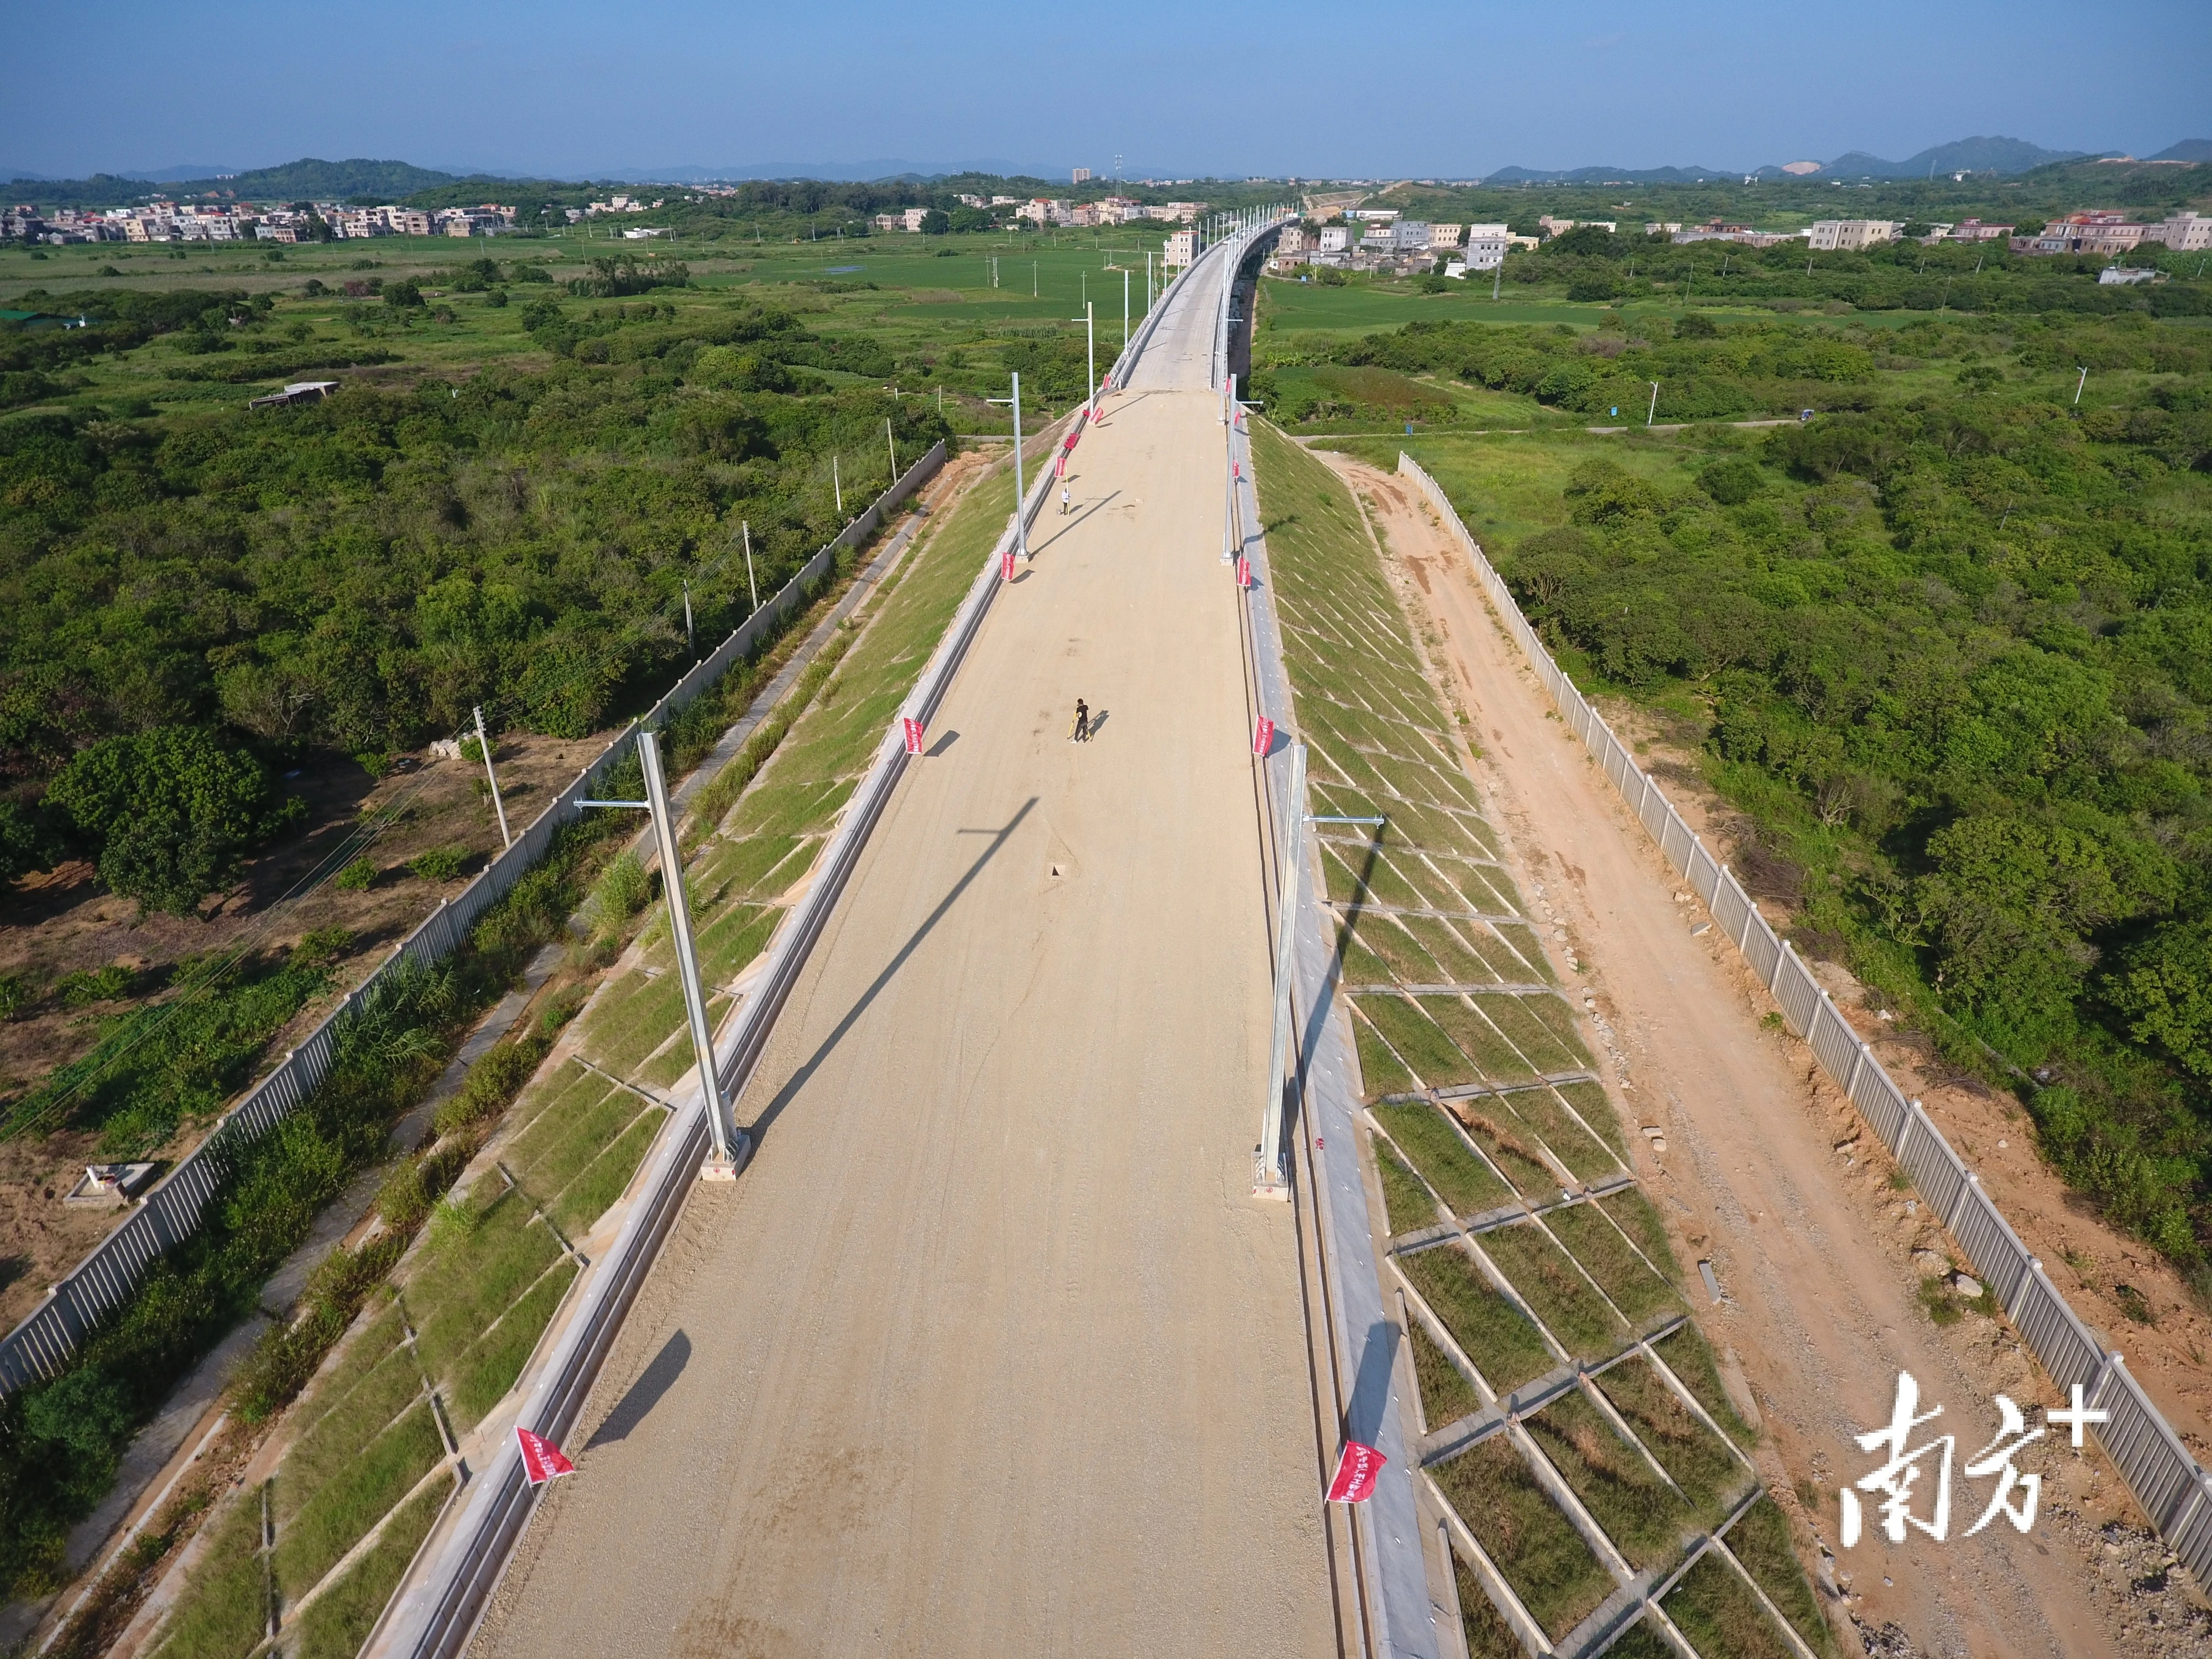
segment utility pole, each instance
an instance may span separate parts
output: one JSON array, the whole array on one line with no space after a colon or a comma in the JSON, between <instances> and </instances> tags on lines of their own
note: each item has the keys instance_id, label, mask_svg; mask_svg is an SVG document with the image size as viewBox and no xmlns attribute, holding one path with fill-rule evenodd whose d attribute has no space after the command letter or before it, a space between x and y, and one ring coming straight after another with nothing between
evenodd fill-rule
<instances>
[{"instance_id":1,"label":"utility pole","mask_svg":"<svg viewBox=\"0 0 2212 1659\"><path fill-rule=\"evenodd\" d=\"M842 484L838 458L833 452L833 489L835 493L836 509L842 523L845 521L842 496Z\"/></svg>"},{"instance_id":2,"label":"utility pole","mask_svg":"<svg viewBox=\"0 0 2212 1659\"><path fill-rule=\"evenodd\" d=\"M1085 318L1068 319L1085 321L1086 326L1086 349L1088 397L1086 406L1096 414L1097 381L1095 365L1095 332L1092 326L1093 307L1086 300Z\"/></svg>"},{"instance_id":3,"label":"utility pole","mask_svg":"<svg viewBox=\"0 0 2212 1659\"><path fill-rule=\"evenodd\" d=\"M697 657L692 608L687 575L683 581L683 592L687 640L687 649L696 662Z\"/></svg>"},{"instance_id":4,"label":"utility pole","mask_svg":"<svg viewBox=\"0 0 2212 1659\"><path fill-rule=\"evenodd\" d=\"M476 706L472 712L480 752L484 764L504 847L512 848L513 842L494 768L492 752L480 706ZM689 619L687 602L687 629Z\"/></svg>"},{"instance_id":5,"label":"utility pole","mask_svg":"<svg viewBox=\"0 0 2212 1659\"><path fill-rule=\"evenodd\" d=\"M892 430L892 421L887 416L885 422L887 447L890 458L891 485L895 485L899 476L896 465L895 440Z\"/></svg>"},{"instance_id":6,"label":"utility pole","mask_svg":"<svg viewBox=\"0 0 2212 1659\"><path fill-rule=\"evenodd\" d=\"M2080 378L2077 381L2077 389L2073 402L2074 406L2078 406L2086 382L2087 366L2081 366L2080 370Z\"/></svg>"},{"instance_id":7,"label":"utility pole","mask_svg":"<svg viewBox=\"0 0 2212 1659\"><path fill-rule=\"evenodd\" d=\"M1030 556L1026 544L1023 507L1024 495L1022 447L1023 439L1018 375L1018 372L1011 374L1011 399L987 399L991 403L1011 403L1013 420L1013 458L1017 490L1015 517L1017 554L1021 562L1026 563Z\"/></svg>"},{"instance_id":8,"label":"utility pole","mask_svg":"<svg viewBox=\"0 0 2212 1659\"><path fill-rule=\"evenodd\" d=\"M1650 427L1656 416L1656 402L1660 383L1651 382L1651 397L1647 416L1647 429Z\"/></svg>"},{"instance_id":9,"label":"utility pole","mask_svg":"<svg viewBox=\"0 0 2212 1659\"><path fill-rule=\"evenodd\" d=\"M710 1139L710 1153L698 1173L701 1180L734 1180L740 1160L750 1152L750 1138L733 1129L721 1090L692 933L674 819L671 811L655 732L643 730L638 735L638 750L647 798L645 801L581 800L579 806L648 811L661 860L664 896L668 909L672 939L694 1045L696 1060Z\"/></svg>"},{"instance_id":10,"label":"utility pole","mask_svg":"<svg viewBox=\"0 0 2212 1659\"><path fill-rule=\"evenodd\" d=\"M759 608L753 561L750 545L749 521L741 521L743 538L752 612L757 613Z\"/></svg>"}]
</instances>

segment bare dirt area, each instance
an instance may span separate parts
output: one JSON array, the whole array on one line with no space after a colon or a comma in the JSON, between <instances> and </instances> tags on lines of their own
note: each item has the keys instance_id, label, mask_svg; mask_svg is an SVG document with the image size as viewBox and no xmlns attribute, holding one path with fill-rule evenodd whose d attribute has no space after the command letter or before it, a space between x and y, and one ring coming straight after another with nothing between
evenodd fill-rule
<instances>
[{"instance_id":1,"label":"bare dirt area","mask_svg":"<svg viewBox=\"0 0 2212 1659\"><path fill-rule=\"evenodd\" d=\"M1953 1265L1945 1235L1911 1193L1892 1186L1887 1157L1796 1040L1764 1024L1774 1005L1684 889L1553 708L1522 656L1488 609L1464 557L1410 484L1336 454L1320 452L1366 500L1476 744L1486 814L1505 831L1535 913L1576 957L1575 987L1601 1041L1601 1064L1649 1136L1633 1137L1638 1173L1665 1212L1684 1266L1711 1262L1723 1299L1698 1316L1755 1405L1765 1435L1758 1456L1847 1644L1897 1655L2212 1655L2212 1618L2136 1512L2124 1486L2094 1448L2075 1454L2057 1430L2019 1454L2019 1468L2042 1475L2042 1510L2027 1535L2002 1519L1968 1538L1997 1484L1962 1472L1998 1432L1997 1393L2006 1393L2039 1426L2042 1407L2063 1404L2008 1326L1971 1311L1947 1327L1931 1320L1923 1284ZM1871 1497L1867 1537L1849 1552L1839 1547L1837 1492L1878 1464L1853 1438L1888 1423L1902 1370L1944 1414L1914 1439L1955 1436L1948 1540L1887 1541ZM2005 1121L2002 1101L1977 1100L1973 1117L1946 1097L1937 1121L1977 1163L2005 1159L1984 1178L2027 1237L2039 1213L2106 1262L2124 1261L2120 1243L2072 1208L2051 1176L2039 1210L1996 1183L2036 1167L2023 1124ZM2158 1288L2161 1333L2179 1291L2145 1274Z\"/></svg>"},{"instance_id":2,"label":"bare dirt area","mask_svg":"<svg viewBox=\"0 0 2212 1659\"><path fill-rule=\"evenodd\" d=\"M147 994L158 1001L179 963L249 944L257 953L281 953L315 930L342 928L352 937L327 991L302 1007L269 1044L262 1070L296 1044L351 986L358 984L441 900L457 893L502 845L480 765L415 754L380 780L343 761L283 781L308 805L307 824L248 866L238 884L194 917L140 913L136 902L105 891L89 863L77 862L15 883L0 909L0 972L17 975L41 994L0 1029L0 1099L13 1101L50 1072L90 1050L104 1020L128 1012ZM62 1196L100 1149L96 1127L64 1127L0 1141L0 1330L11 1327L36 1304L49 1284L87 1253L121 1219L122 1211L66 1206ZM567 741L515 732L496 741L494 756L511 827L520 831L612 734ZM360 852L379 872L366 889L343 890L329 881L294 899L294 889L367 820L392 813L392 822ZM136 981L125 996L73 1003L59 989L66 976L123 966ZM449 881L426 880L406 867L418 854L445 847L461 849L459 874ZM165 1164L184 1157L211 1126L191 1121L152 1155Z\"/></svg>"}]
</instances>

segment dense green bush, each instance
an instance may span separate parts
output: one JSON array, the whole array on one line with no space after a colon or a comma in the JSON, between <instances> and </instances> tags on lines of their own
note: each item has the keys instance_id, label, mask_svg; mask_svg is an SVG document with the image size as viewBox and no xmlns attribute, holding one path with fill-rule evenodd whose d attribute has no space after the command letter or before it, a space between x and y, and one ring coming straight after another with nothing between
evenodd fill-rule
<instances>
[{"instance_id":1,"label":"dense green bush","mask_svg":"<svg viewBox=\"0 0 2212 1659\"><path fill-rule=\"evenodd\" d=\"M215 732L193 726L161 726L104 739L78 752L53 781L45 798L48 808L64 814L96 852L101 878L110 890L153 909L190 914L206 895L233 880L246 853L276 829L296 820L303 810L297 799L277 798L264 768L251 755L225 744Z\"/></svg>"},{"instance_id":2,"label":"dense green bush","mask_svg":"<svg viewBox=\"0 0 2212 1659\"><path fill-rule=\"evenodd\" d=\"M1713 777L1802 872L1785 894L1813 939L1850 940L1856 965L1892 995L1916 1000L1954 1053L1978 1062L1985 1042L2026 1084L2051 1156L2118 1221L2192 1264L2212 1237L2212 562L2200 532L2212 420L2188 406L2212 374L2204 344L2126 319L2063 330L2024 324L2014 336L1972 320L1900 331L1899 351L2082 362L2097 355L2158 380L2087 416L2033 398L1922 395L1778 430L1752 455L1721 453L1686 483L1662 486L1601 458L1583 463L1565 487L1565 526L1525 535L1501 564L1536 624L1600 682L1702 717ZM1741 362L1746 343L1729 327L1672 349ZM1495 343L1477 355L1495 364L1527 348Z\"/></svg>"}]
</instances>

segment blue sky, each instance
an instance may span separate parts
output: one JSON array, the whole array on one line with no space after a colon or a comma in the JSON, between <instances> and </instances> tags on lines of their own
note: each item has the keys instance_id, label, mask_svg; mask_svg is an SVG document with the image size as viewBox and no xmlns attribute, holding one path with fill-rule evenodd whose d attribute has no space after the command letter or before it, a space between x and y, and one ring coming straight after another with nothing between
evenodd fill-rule
<instances>
[{"instance_id":1,"label":"blue sky","mask_svg":"<svg viewBox=\"0 0 2212 1659\"><path fill-rule=\"evenodd\" d=\"M0 166L61 174L196 162L253 167L301 156L369 156L563 176L617 176L666 166L983 159L1108 169L1118 150L1133 174L1475 175L1506 164L1748 167L1863 149L1893 159L1968 134L2005 134L2053 147L2153 152L2182 137L2212 137L2212 6L2136 0L1869 1L1841 9L1736 3L1509 5L1412 0L1194 5L1147 0L1070 15L1063 7L849 3L710 5L665 0L587 5L571 0L384 0L349 7L254 0L81 0L14 13L9 95L0 102Z\"/></svg>"}]
</instances>

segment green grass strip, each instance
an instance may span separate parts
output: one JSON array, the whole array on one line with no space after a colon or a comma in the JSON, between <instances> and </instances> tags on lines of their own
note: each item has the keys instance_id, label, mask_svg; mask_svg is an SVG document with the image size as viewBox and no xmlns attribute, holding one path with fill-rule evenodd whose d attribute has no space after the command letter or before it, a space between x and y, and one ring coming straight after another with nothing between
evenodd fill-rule
<instances>
[{"instance_id":1,"label":"green grass strip","mask_svg":"<svg viewBox=\"0 0 2212 1659\"><path fill-rule=\"evenodd\" d=\"M445 1448L426 1400L374 1439L349 1465L323 1485L289 1524L277 1531L276 1565L279 1584L298 1592L311 1588L442 1457Z\"/></svg>"},{"instance_id":2,"label":"green grass strip","mask_svg":"<svg viewBox=\"0 0 2212 1659\"><path fill-rule=\"evenodd\" d=\"M1835 1635L1822 1614L1814 1587L1792 1546L1790 1521L1771 1497L1761 1497L1729 1529L1723 1542L1802 1639L1817 1654L1832 1656L1836 1651Z\"/></svg>"},{"instance_id":3,"label":"green grass strip","mask_svg":"<svg viewBox=\"0 0 2212 1659\"><path fill-rule=\"evenodd\" d=\"M1562 1394L1523 1424L1603 1532L1637 1571L1657 1567L1680 1559L1684 1536L1694 1530L1692 1511L1578 1389Z\"/></svg>"},{"instance_id":4,"label":"green grass strip","mask_svg":"<svg viewBox=\"0 0 2212 1659\"><path fill-rule=\"evenodd\" d=\"M1614 1581L1543 1489L1507 1436L1499 1433L1431 1470L1431 1475L1535 1621L1556 1642L1595 1610L1612 1591Z\"/></svg>"},{"instance_id":5,"label":"green grass strip","mask_svg":"<svg viewBox=\"0 0 2212 1659\"><path fill-rule=\"evenodd\" d=\"M1718 1555L1708 1553L1692 1567L1660 1605L1700 1654L1729 1656L1729 1659L1792 1659L1794 1651L1741 1578Z\"/></svg>"},{"instance_id":6,"label":"green grass strip","mask_svg":"<svg viewBox=\"0 0 2212 1659\"><path fill-rule=\"evenodd\" d=\"M1381 1103L1371 1109L1376 1118L1455 1214L1463 1218L1482 1213L1510 1200L1512 1195L1505 1185L1471 1153L1437 1108L1424 1103Z\"/></svg>"},{"instance_id":7,"label":"green grass strip","mask_svg":"<svg viewBox=\"0 0 2212 1659\"><path fill-rule=\"evenodd\" d=\"M1670 1316L1682 1311L1680 1302L1671 1286L1644 1263L1607 1218L1592 1203L1551 1212L1544 1218L1555 1237L1631 1321L1641 1326L1655 1316Z\"/></svg>"},{"instance_id":8,"label":"green grass strip","mask_svg":"<svg viewBox=\"0 0 2212 1659\"><path fill-rule=\"evenodd\" d=\"M1555 1361L1534 1327L1485 1279L1480 1268L1456 1243L1448 1243L1400 1255L1396 1261L1407 1279L1494 1389L1504 1394L1551 1370Z\"/></svg>"},{"instance_id":9,"label":"green grass strip","mask_svg":"<svg viewBox=\"0 0 2212 1659\"><path fill-rule=\"evenodd\" d=\"M434 1522L453 1486L450 1477L426 1486L392 1517L374 1547L301 1613L295 1629L292 1659L352 1659L367 1638L407 1567Z\"/></svg>"},{"instance_id":10,"label":"green grass strip","mask_svg":"<svg viewBox=\"0 0 2212 1659\"><path fill-rule=\"evenodd\" d=\"M1615 1350L1629 1333L1554 1243L1532 1223L1520 1223L1484 1233L1480 1244L1554 1337L1576 1356L1600 1358Z\"/></svg>"},{"instance_id":11,"label":"green grass strip","mask_svg":"<svg viewBox=\"0 0 2212 1659\"><path fill-rule=\"evenodd\" d=\"M1423 1419L1431 1432L1479 1410L1482 1403L1480 1394L1444 1349L1430 1336L1425 1326L1417 1320L1411 1322L1408 1334L1422 1407Z\"/></svg>"}]
</instances>

